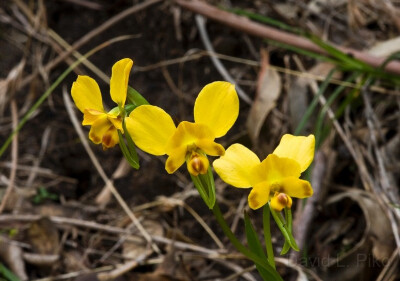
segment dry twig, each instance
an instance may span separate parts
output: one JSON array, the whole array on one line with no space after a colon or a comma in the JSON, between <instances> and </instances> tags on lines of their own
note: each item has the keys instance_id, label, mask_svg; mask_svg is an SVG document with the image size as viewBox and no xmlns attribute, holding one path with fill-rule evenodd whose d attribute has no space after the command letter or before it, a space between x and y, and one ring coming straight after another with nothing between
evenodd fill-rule
<instances>
[{"instance_id":1,"label":"dry twig","mask_svg":"<svg viewBox=\"0 0 400 281\"><path fill-rule=\"evenodd\" d=\"M12 147L11 156L12 158L10 175L9 182L9 184L3 197L0 206L0 214L1 214L5 207L8 199L12 192L14 188L16 175L17 166L18 158L18 134L16 134L13 139L12 142ZM12 123L13 129L14 131L17 127L18 123L18 116L17 107L15 99L14 98L11 102Z\"/></svg>"},{"instance_id":2,"label":"dry twig","mask_svg":"<svg viewBox=\"0 0 400 281\"><path fill-rule=\"evenodd\" d=\"M237 84L223 65L216 56L213 55L215 52L211 43L208 36L205 25L205 21L204 17L197 15L196 18L197 27L198 27L200 34L202 40L204 45L207 50L211 55L210 57L214 65L218 71L225 80L230 82L234 84ZM253 102L252 101L248 95L237 85L236 85L236 89L238 94L247 104L251 104Z\"/></svg>"},{"instance_id":3,"label":"dry twig","mask_svg":"<svg viewBox=\"0 0 400 281\"><path fill-rule=\"evenodd\" d=\"M240 16L221 10L210 5L205 2L196 0L175 0L175 3L187 9L211 19L222 23L246 33L256 36L273 40L283 43L298 47L299 48L317 53L327 55L326 51L321 48L317 45L305 38L254 22L242 16ZM352 56L376 68L381 66L386 59L370 55L353 49L336 46L334 46L343 52ZM385 70L395 74L400 74L400 62L396 61L392 61L386 66Z\"/></svg>"}]
</instances>

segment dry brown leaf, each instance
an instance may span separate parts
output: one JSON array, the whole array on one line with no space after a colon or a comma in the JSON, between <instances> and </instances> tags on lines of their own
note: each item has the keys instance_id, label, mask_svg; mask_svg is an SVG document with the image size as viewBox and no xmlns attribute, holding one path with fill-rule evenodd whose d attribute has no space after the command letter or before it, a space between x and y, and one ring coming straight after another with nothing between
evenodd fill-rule
<instances>
[{"instance_id":1,"label":"dry brown leaf","mask_svg":"<svg viewBox=\"0 0 400 281\"><path fill-rule=\"evenodd\" d=\"M348 9L347 7L349 18L349 25L354 29L356 29L366 25L368 22L368 20L362 12L361 5L359 5L356 1L352 0L348 1Z\"/></svg>"},{"instance_id":2,"label":"dry brown leaf","mask_svg":"<svg viewBox=\"0 0 400 281\"><path fill-rule=\"evenodd\" d=\"M84 258L85 258L78 250L74 249L65 249L62 254L62 258L63 264L64 267L66 272L71 272L83 270L87 270L87 268L84 262Z\"/></svg>"},{"instance_id":3,"label":"dry brown leaf","mask_svg":"<svg viewBox=\"0 0 400 281\"><path fill-rule=\"evenodd\" d=\"M305 78L299 77L291 85L288 91L288 97L290 117L290 123L293 129L297 128L308 107L308 92L309 80Z\"/></svg>"},{"instance_id":4,"label":"dry brown leaf","mask_svg":"<svg viewBox=\"0 0 400 281\"><path fill-rule=\"evenodd\" d=\"M386 41L380 42L368 50L368 53L375 56L382 57L386 57L393 53L400 51L400 37L395 37L397 38L390 39Z\"/></svg>"},{"instance_id":5,"label":"dry brown leaf","mask_svg":"<svg viewBox=\"0 0 400 281\"><path fill-rule=\"evenodd\" d=\"M287 18L293 20L295 20L300 10L300 6L293 5L292 3L277 3L274 7L279 13L283 15Z\"/></svg>"},{"instance_id":6,"label":"dry brown leaf","mask_svg":"<svg viewBox=\"0 0 400 281\"><path fill-rule=\"evenodd\" d=\"M59 248L59 235L58 231L56 227L52 221L46 217L42 217L42 218L36 221L32 222L26 232L27 238L29 240L33 250L37 253L42 254L58 254Z\"/></svg>"},{"instance_id":7,"label":"dry brown leaf","mask_svg":"<svg viewBox=\"0 0 400 281\"><path fill-rule=\"evenodd\" d=\"M129 259L130 258L132 259L145 258L151 254L153 249L145 244L146 243L142 244L136 243L132 241L125 241L122 246L123 252L124 257ZM164 231L162 226L158 221L152 220L145 220L142 224L143 226L150 235L160 236L161 238L164 234Z\"/></svg>"},{"instance_id":8,"label":"dry brown leaf","mask_svg":"<svg viewBox=\"0 0 400 281\"><path fill-rule=\"evenodd\" d=\"M318 264L324 275L324 280L340 280L344 281L361 280L369 280L373 274L373 270L379 268L379 263L386 263L395 248L393 233L387 229L391 229L390 222L384 211L370 193L360 190L353 189L339 194L332 197L327 201L326 208L330 206L335 208L337 213L344 209L350 210L355 203L362 211L362 216L365 222L363 229L355 228L356 225L363 225L357 222L354 217L346 217L321 225L320 229L327 225L330 225L330 235L324 239L318 239L318 241L326 240L326 244L321 248L322 258L316 262L325 261L325 264ZM339 246L331 241L341 241L342 249L336 248ZM345 247L351 247L344 251Z\"/></svg>"},{"instance_id":9,"label":"dry brown leaf","mask_svg":"<svg viewBox=\"0 0 400 281\"><path fill-rule=\"evenodd\" d=\"M279 97L282 88L281 79L279 75L275 69L271 69L269 66L268 56L267 52L263 50L261 53L262 57L262 64L257 83L257 94L250 111L247 121L247 127L248 131L253 143L257 143L258 137L263 124L266 118L272 109L276 106L276 102Z\"/></svg>"},{"instance_id":10,"label":"dry brown leaf","mask_svg":"<svg viewBox=\"0 0 400 281\"><path fill-rule=\"evenodd\" d=\"M384 210L380 206L374 197L373 199L371 194L360 190L351 190L351 191L339 194L329 199L329 202L333 202L347 197L352 199L359 205L363 212L366 222L366 228L365 235L372 240L373 244L372 252L376 259L380 261L386 261L390 258L395 246L393 234L390 230L391 226L390 222Z\"/></svg>"},{"instance_id":11,"label":"dry brown leaf","mask_svg":"<svg viewBox=\"0 0 400 281\"><path fill-rule=\"evenodd\" d=\"M146 273L144 274L133 274L132 278L129 279L132 281L175 281L177 280L170 277L163 276L159 274L155 273Z\"/></svg>"},{"instance_id":12,"label":"dry brown leaf","mask_svg":"<svg viewBox=\"0 0 400 281\"><path fill-rule=\"evenodd\" d=\"M172 249L171 249L164 258L162 263L158 265L158 266L154 273L165 277L174 278L170 280L183 281L188 281L192 279L188 276L189 269L185 269L185 266L176 254L176 252Z\"/></svg>"},{"instance_id":13,"label":"dry brown leaf","mask_svg":"<svg viewBox=\"0 0 400 281\"><path fill-rule=\"evenodd\" d=\"M96 197L95 201L97 205L101 207L105 207L110 201L112 199L112 195L111 190L107 185L105 185L102 190ZM115 180L123 177L127 175L131 170L131 168L129 164L126 160L125 158L122 158L117 168L114 172L111 178L111 180Z\"/></svg>"},{"instance_id":14,"label":"dry brown leaf","mask_svg":"<svg viewBox=\"0 0 400 281\"><path fill-rule=\"evenodd\" d=\"M321 13L323 8L328 8L332 9L336 8L336 9L341 6L346 4L347 0L312 0L314 1L310 1L307 5L308 10L316 14L320 14Z\"/></svg>"}]
</instances>

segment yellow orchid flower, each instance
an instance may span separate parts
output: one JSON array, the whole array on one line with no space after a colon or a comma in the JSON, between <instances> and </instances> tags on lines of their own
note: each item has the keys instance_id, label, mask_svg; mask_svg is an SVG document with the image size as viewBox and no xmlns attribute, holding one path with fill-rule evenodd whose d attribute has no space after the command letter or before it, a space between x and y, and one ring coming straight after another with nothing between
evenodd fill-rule
<instances>
[{"instance_id":1,"label":"yellow orchid flower","mask_svg":"<svg viewBox=\"0 0 400 281\"><path fill-rule=\"evenodd\" d=\"M110 92L111 98L118 106L107 112L104 110L101 93L97 82L89 76L83 76L79 75L77 79L73 84L71 90L71 94L74 101L79 110L84 114L82 125L90 125L91 127L89 134L89 138L93 143L98 144L102 143L103 149L105 150L114 146L119 143L118 130L123 132L122 123L124 107L126 99L129 76L133 63L131 59L125 58L115 63L112 68L112 73L110 81Z\"/></svg>"},{"instance_id":2,"label":"yellow orchid flower","mask_svg":"<svg viewBox=\"0 0 400 281\"><path fill-rule=\"evenodd\" d=\"M225 152L223 146L213 141L215 138L223 137L233 125L238 116L239 108L239 100L234 85L227 82L214 82L205 86L199 94L195 102L194 109L194 122L183 121L176 127L170 115L157 106L145 105L140 106L133 110L126 120L126 127L133 140L138 147L147 153L159 156L166 154L169 156L166 162L165 167L168 173L173 173L186 161L190 173L195 176L199 174L206 174L209 166L209 164L206 154L214 156L222 156Z\"/></svg>"},{"instance_id":3,"label":"yellow orchid flower","mask_svg":"<svg viewBox=\"0 0 400 281\"><path fill-rule=\"evenodd\" d=\"M292 202L291 197L304 198L311 196L313 193L312 185L307 181L299 179L301 174L308 168L314 158L315 141L314 134L307 137L287 134L282 137L279 146L261 162L257 156L251 150L240 144L232 144L226 151L225 155L214 161L213 164L215 170L222 180L229 184L238 188L248 188L253 187L248 197L249 206L253 209L257 209L269 202L271 196L271 207L279 212L285 207L291 208Z\"/></svg>"}]
</instances>

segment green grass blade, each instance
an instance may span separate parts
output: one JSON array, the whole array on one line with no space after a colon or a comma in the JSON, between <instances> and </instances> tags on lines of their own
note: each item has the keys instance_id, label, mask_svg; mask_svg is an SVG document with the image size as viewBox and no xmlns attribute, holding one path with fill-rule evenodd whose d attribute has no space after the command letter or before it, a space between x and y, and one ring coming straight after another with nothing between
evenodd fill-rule
<instances>
[{"instance_id":1,"label":"green grass blade","mask_svg":"<svg viewBox=\"0 0 400 281\"><path fill-rule=\"evenodd\" d=\"M320 87L318 92L314 97L309 107L308 107L306 112L302 118L299 124L294 133L294 135L299 135L302 131L304 127L313 113L318 103L319 98L325 91L335 71L338 71L334 67L329 73L324 81Z\"/></svg>"},{"instance_id":2,"label":"green grass blade","mask_svg":"<svg viewBox=\"0 0 400 281\"><path fill-rule=\"evenodd\" d=\"M133 88L129 86L128 85L127 94L127 98L128 102L136 106L136 107L142 105L149 104L149 102L137 91Z\"/></svg>"},{"instance_id":3,"label":"green grass blade","mask_svg":"<svg viewBox=\"0 0 400 281\"><path fill-rule=\"evenodd\" d=\"M236 237L231 230L227 224L223 216L219 207L218 203L216 202L213 208L213 212L215 217L224 233L235 247L235 248L249 259L258 264L266 270L268 271L270 278L267 280L272 281L281 281L283 280L277 271L265 260L264 260L244 246Z\"/></svg>"},{"instance_id":4,"label":"green grass blade","mask_svg":"<svg viewBox=\"0 0 400 281\"><path fill-rule=\"evenodd\" d=\"M350 56L338 49L322 40L318 37L314 35L309 35L308 37L310 40L321 48L325 50L328 54L342 62L346 66L352 69L357 69L367 71L371 71L372 67L369 65L355 58Z\"/></svg>"},{"instance_id":5,"label":"green grass blade","mask_svg":"<svg viewBox=\"0 0 400 281\"><path fill-rule=\"evenodd\" d=\"M273 26L280 28L280 29L288 31L299 34L303 34L305 32L300 29L293 27L282 22L278 20L276 20L266 16L254 13L242 9L237 8L233 9L229 9L227 10L238 15L244 16L252 20L253 20Z\"/></svg>"},{"instance_id":6,"label":"green grass blade","mask_svg":"<svg viewBox=\"0 0 400 281\"><path fill-rule=\"evenodd\" d=\"M315 129L316 144L316 148L319 148L323 140L323 132L322 127L325 116L327 111L334 101L346 88L345 83L336 88L334 92L330 95L326 103L321 110L317 118L317 121ZM346 84L354 81L360 76L360 73L353 73L350 77L345 80Z\"/></svg>"},{"instance_id":7,"label":"green grass blade","mask_svg":"<svg viewBox=\"0 0 400 281\"><path fill-rule=\"evenodd\" d=\"M269 43L271 45L289 50L305 56L313 58L320 61L324 61L329 62L336 65L338 63L337 60L336 60L325 55L310 51L299 48L298 47L283 43L269 39L265 39L265 41Z\"/></svg>"},{"instance_id":8,"label":"green grass blade","mask_svg":"<svg viewBox=\"0 0 400 281\"><path fill-rule=\"evenodd\" d=\"M265 243L267 254L267 258L270 265L274 268L276 267L275 264L273 248L270 227L270 210L268 205L266 203L263 208L263 228Z\"/></svg>"},{"instance_id":9,"label":"green grass blade","mask_svg":"<svg viewBox=\"0 0 400 281\"><path fill-rule=\"evenodd\" d=\"M263 250L263 248L259 240L256 232L253 227L247 212L245 212L244 215L245 228L246 236L248 244L250 251L257 255L260 259L268 260ZM269 277L269 272L264 269L260 264L256 263L255 264L257 269L261 277L266 281L270 280Z\"/></svg>"},{"instance_id":10,"label":"green grass blade","mask_svg":"<svg viewBox=\"0 0 400 281\"><path fill-rule=\"evenodd\" d=\"M6 281L21 281L17 276L1 263L0 264L0 275L4 277Z\"/></svg>"}]
</instances>

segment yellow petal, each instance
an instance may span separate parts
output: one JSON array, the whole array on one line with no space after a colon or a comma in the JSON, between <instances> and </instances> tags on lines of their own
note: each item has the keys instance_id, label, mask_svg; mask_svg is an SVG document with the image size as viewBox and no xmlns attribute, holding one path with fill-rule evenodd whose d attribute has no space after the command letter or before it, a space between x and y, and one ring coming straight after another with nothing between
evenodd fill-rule
<instances>
[{"instance_id":1,"label":"yellow petal","mask_svg":"<svg viewBox=\"0 0 400 281\"><path fill-rule=\"evenodd\" d=\"M174 173L185 161L186 155L186 151L187 153L186 147L183 147L175 149L172 153L171 153L167 159L165 166L166 171L170 174Z\"/></svg>"},{"instance_id":2,"label":"yellow petal","mask_svg":"<svg viewBox=\"0 0 400 281\"><path fill-rule=\"evenodd\" d=\"M97 82L93 79L87 76L83 76L79 75L77 79L73 84L71 90L71 94L75 104L82 113L84 113L85 109L93 109L102 112L104 112L102 101L101 93Z\"/></svg>"},{"instance_id":3,"label":"yellow petal","mask_svg":"<svg viewBox=\"0 0 400 281\"><path fill-rule=\"evenodd\" d=\"M130 72L133 64L133 60L126 58L115 63L112 68L112 73L110 81L110 93L112 100L120 106L124 107L127 94L127 90Z\"/></svg>"},{"instance_id":4,"label":"yellow petal","mask_svg":"<svg viewBox=\"0 0 400 281\"><path fill-rule=\"evenodd\" d=\"M281 183L280 182L281 187L279 191L285 193L290 196L293 197L300 198L304 198L312 196L313 192L311 185L308 181L303 180L293 177L289 177L284 179L283 179Z\"/></svg>"},{"instance_id":5,"label":"yellow petal","mask_svg":"<svg viewBox=\"0 0 400 281\"><path fill-rule=\"evenodd\" d=\"M85 109L83 113L84 113L84 117L83 120L82 125L91 125L100 117L107 114L104 112L92 109Z\"/></svg>"},{"instance_id":6,"label":"yellow petal","mask_svg":"<svg viewBox=\"0 0 400 281\"><path fill-rule=\"evenodd\" d=\"M195 142L195 145L208 155L215 156L220 156L224 155L225 151L225 150L222 145L208 139L200 139Z\"/></svg>"},{"instance_id":7,"label":"yellow petal","mask_svg":"<svg viewBox=\"0 0 400 281\"><path fill-rule=\"evenodd\" d=\"M230 83L217 81L209 84L204 87L199 94L195 102L194 109L194 115L195 123L204 124L208 126L213 131L216 138L220 137L226 134L228 130L232 127L238 117L239 109L239 100L234 85Z\"/></svg>"},{"instance_id":8,"label":"yellow petal","mask_svg":"<svg viewBox=\"0 0 400 281\"><path fill-rule=\"evenodd\" d=\"M301 168L301 172L305 171L309 166L313 160L314 156L315 143L315 139L314 135L310 135L306 137L304 136L294 136L289 134L285 134L282 138L278 147L274 150L273 154L278 156L292 159L298 162Z\"/></svg>"},{"instance_id":9,"label":"yellow petal","mask_svg":"<svg viewBox=\"0 0 400 281\"><path fill-rule=\"evenodd\" d=\"M263 206L267 203L269 199L270 189L269 185L267 182L263 182L254 186L250 193L248 197L249 207L255 210Z\"/></svg>"},{"instance_id":10,"label":"yellow petal","mask_svg":"<svg viewBox=\"0 0 400 281\"><path fill-rule=\"evenodd\" d=\"M158 107L149 105L142 105L132 111L128 118L125 118L126 126L129 133L136 145L145 152L155 155L164 155L166 152L166 145L174 133L176 128L172 119L164 110Z\"/></svg>"},{"instance_id":11,"label":"yellow petal","mask_svg":"<svg viewBox=\"0 0 400 281\"><path fill-rule=\"evenodd\" d=\"M244 146L240 144L233 144L228 148L223 156L213 162L213 166L216 172L221 178L222 180L231 185L240 188L247 188L252 186L253 181L251 172L256 166L260 165L260 161L258 157L250 150Z\"/></svg>"},{"instance_id":12,"label":"yellow petal","mask_svg":"<svg viewBox=\"0 0 400 281\"><path fill-rule=\"evenodd\" d=\"M182 121L178 126L172 137L170 139L165 152L169 155L176 149L182 147L191 147L195 148L196 144L199 140L203 140L203 141L207 140L213 142L214 138L213 132L209 129L206 125L193 123L192 122Z\"/></svg>"},{"instance_id":13,"label":"yellow petal","mask_svg":"<svg viewBox=\"0 0 400 281\"><path fill-rule=\"evenodd\" d=\"M301 173L300 172L300 165L295 161L291 159L287 158L280 158L274 154L270 154L264 161L262 161L261 165L256 167L252 172L252 177L257 179L257 181L261 181L261 180L269 182L272 185L279 184L284 178L291 177L299 178ZM270 188L274 191L278 191L273 189L273 187Z\"/></svg>"},{"instance_id":14,"label":"yellow petal","mask_svg":"<svg viewBox=\"0 0 400 281\"><path fill-rule=\"evenodd\" d=\"M98 144L102 142L104 134L111 128L109 127L113 127L112 123L110 123L108 119L106 114L99 116L99 118L93 123L89 133L89 138L93 143Z\"/></svg>"},{"instance_id":15,"label":"yellow petal","mask_svg":"<svg viewBox=\"0 0 400 281\"><path fill-rule=\"evenodd\" d=\"M111 126L104 134L102 140L102 144L103 150L113 147L117 144L119 143L119 138L117 130L114 126Z\"/></svg>"}]
</instances>

